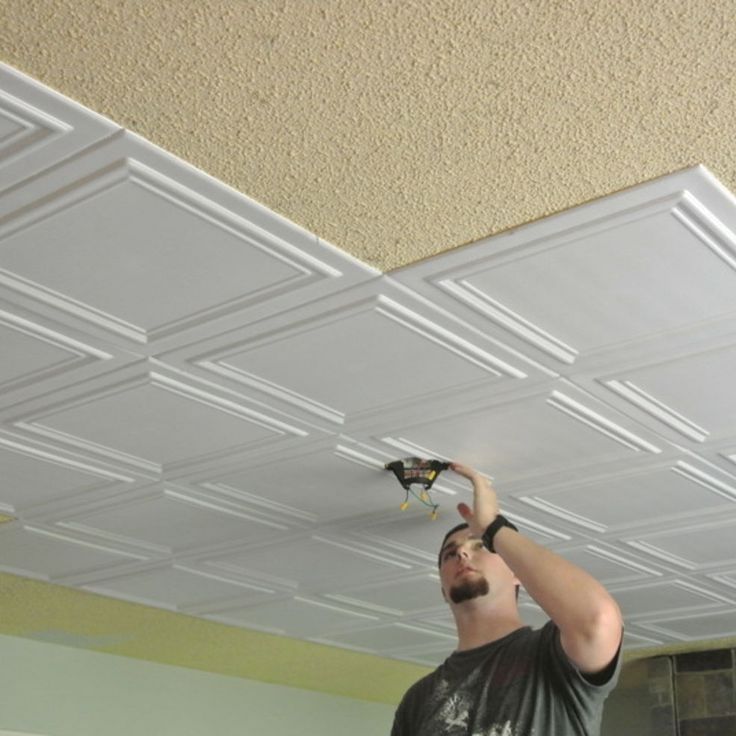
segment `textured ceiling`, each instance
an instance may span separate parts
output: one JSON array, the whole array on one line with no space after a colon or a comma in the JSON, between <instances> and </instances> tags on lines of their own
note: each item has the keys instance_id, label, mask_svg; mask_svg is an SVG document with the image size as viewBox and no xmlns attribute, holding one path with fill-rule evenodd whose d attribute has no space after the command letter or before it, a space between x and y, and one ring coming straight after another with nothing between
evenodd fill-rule
<instances>
[{"instance_id":1,"label":"textured ceiling","mask_svg":"<svg viewBox=\"0 0 736 736\"><path fill-rule=\"evenodd\" d=\"M730 142L735 109L736 4L732 3L621 0L557 2L410 0L332 0L328 2L213 0L5 0L0 8L3 60L163 147L346 251L384 271L690 165L704 163L729 187L736 190L736 149Z\"/></svg>"}]
</instances>

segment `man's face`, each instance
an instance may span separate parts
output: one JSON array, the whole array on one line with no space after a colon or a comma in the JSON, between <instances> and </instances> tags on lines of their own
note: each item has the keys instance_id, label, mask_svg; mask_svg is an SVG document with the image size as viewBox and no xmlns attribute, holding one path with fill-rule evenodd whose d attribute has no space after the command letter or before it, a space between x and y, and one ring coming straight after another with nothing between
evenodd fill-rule
<instances>
[{"instance_id":1,"label":"man's face","mask_svg":"<svg viewBox=\"0 0 736 736\"><path fill-rule=\"evenodd\" d=\"M451 601L456 604L487 595L507 582L512 586L517 582L510 570L499 556L488 551L484 546L480 538L472 537L469 529L460 529L445 540L440 555L440 577L444 594Z\"/></svg>"}]
</instances>

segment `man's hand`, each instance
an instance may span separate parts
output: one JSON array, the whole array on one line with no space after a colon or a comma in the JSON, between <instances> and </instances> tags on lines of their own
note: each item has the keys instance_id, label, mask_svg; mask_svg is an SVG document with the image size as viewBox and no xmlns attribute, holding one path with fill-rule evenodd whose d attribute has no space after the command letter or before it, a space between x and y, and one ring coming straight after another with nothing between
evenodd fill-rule
<instances>
[{"instance_id":1,"label":"man's hand","mask_svg":"<svg viewBox=\"0 0 736 736\"><path fill-rule=\"evenodd\" d=\"M487 478L474 469L459 463L452 462L449 467L454 471L472 482L474 494L473 509L464 503L458 504L457 508L460 515L468 524L472 535L480 537L486 529L495 519L499 512L498 501L496 493L492 488Z\"/></svg>"}]
</instances>

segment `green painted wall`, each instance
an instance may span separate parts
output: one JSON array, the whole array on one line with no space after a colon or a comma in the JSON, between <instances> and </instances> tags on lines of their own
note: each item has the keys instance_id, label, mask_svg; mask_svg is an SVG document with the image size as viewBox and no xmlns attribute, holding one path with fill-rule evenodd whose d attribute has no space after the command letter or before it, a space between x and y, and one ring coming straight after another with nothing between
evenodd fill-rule
<instances>
[{"instance_id":1,"label":"green painted wall","mask_svg":"<svg viewBox=\"0 0 736 736\"><path fill-rule=\"evenodd\" d=\"M254 734L315 736L327 733L373 736L389 734L394 706L154 663L13 637L0 635L0 729L51 736L149 736L229 736Z\"/></svg>"}]
</instances>

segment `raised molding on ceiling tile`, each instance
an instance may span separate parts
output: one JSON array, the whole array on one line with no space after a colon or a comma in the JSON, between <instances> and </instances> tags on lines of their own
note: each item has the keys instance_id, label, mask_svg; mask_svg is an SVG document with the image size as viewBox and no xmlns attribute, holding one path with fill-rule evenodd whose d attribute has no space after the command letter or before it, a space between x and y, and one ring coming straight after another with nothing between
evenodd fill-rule
<instances>
[{"instance_id":1,"label":"raised molding on ceiling tile","mask_svg":"<svg viewBox=\"0 0 736 736\"><path fill-rule=\"evenodd\" d=\"M293 593L297 591L300 583L292 579L288 579L246 568L241 565L226 561L228 556L227 552L218 551L216 557L203 560L201 565L221 571L225 574L241 578L245 584L255 588L261 587L263 592L276 593ZM240 607L234 602L221 610ZM271 586L268 589L262 586Z\"/></svg>"},{"instance_id":2,"label":"raised molding on ceiling tile","mask_svg":"<svg viewBox=\"0 0 736 736\"><path fill-rule=\"evenodd\" d=\"M334 450L334 454L342 458L371 469L379 469L383 470L386 462L359 452L347 446L338 444Z\"/></svg>"},{"instance_id":3,"label":"raised molding on ceiling tile","mask_svg":"<svg viewBox=\"0 0 736 736\"><path fill-rule=\"evenodd\" d=\"M483 350L452 332L444 328L389 298L382 295L377 298L375 310L379 313L445 349L497 376L503 375L519 379L528 378L527 374L493 355Z\"/></svg>"},{"instance_id":4,"label":"raised molding on ceiling tile","mask_svg":"<svg viewBox=\"0 0 736 736\"><path fill-rule=\"evenodd\" d=\"M651 544L641 540L629 540L625 543L631 547L652 556L671 564L690 570L696 570L698 566L693 562L684 558L677 556Z\"/></svg>"},{"instance_id":5,"label":"raised molding on ceiling tile","mask_svg":"<svg viewBox=\"0 0 736 736\"><path fill-rule=\"evenodd\" d=\"M173 564L172 569L181 571L208 579L233 585L238 587L265 593L272 594L276 592L274 589L264 587L251 582L239 579L235 576L227 576L223 574L218 574L201 569L178 564ZM202 603L188 605L187 608L193 606L201 607Z\"/></svg>"},{"instance_id":6,"label":"raised molding on ceiling tile","mask_svg":"<svg viewBox=\"0 0 736 736\"><path fill-rule=\"evenodd\" d=\"M571 541L572 537L568 534L559 530L551 528L545 525L522 516L515 512L504 512L513 522L519 525L522 530L527 529L532 530L538 534L545 536L552 540Z\"/></svg>"},{"instance_id":7,"label":"raised molding on ceiling tile","mask_svg":"<svg viewBox=\"0 0 736 736\"><path fill-rule=\"evenodd\" d=\"M65 468L90 474L109 481L133 483L134 478L111 470L98 467L79 460L68 458L53 452L12 440L0 435L0 445L5 447L14 452L22 454L35 460L41 460L57 464Z\"/></svg>"},{"instance_id":8,"label":"raised molding on ceiling tile","mask_svg":"<svg viewBox=\"0 0 736 736\"><path fill-rule=\"evenodd\" d=\"M120 131L120 126L87 108L40 84L35 80L6 64L0 63L0 114L17 126L18 130L4 138L0 147L0 180L4 191L69 157Z\"/></svg>"},{"instance_id":9,"label":"raised molding on ceiling tile","mask_svg":"<svg viewBox=\"0 0 736 736\"><path fill-rule=\"evenodd\" d=\"M3 310L0 310L0 324L34 339L45 342L70 354L70 358L50 366L26 373L21 378L14 378L0 384L0 390L8 391L27 384L56 376L66 372L73 368L77 368L97 361L113 359L111 354L84 344L74 339Z\"/></svg>"},{"instance_id":10,"label":"raised molding on ceiling tile","mask_svg":"<svg viewBox=\"0 0 736 736\"><path fill-rule=\"evenodd\" d=\"M736 271L736 235L728 228L705 207L700 201L687 191L684 191L676 207L672 209L672 214L712 251L730 267Z\"/></svg>"},{"instance_id":11,"label":"raised molding on ceiling tile","mask_svg":"<svg viewBox=\"0 0 736 736\"><path fill-rule=\"evenodd\" d=\"M110 545L122 545L137 548L152 555L161 556L167 556L171 553L171 549L165 546L152 543L147 541L118 534L87 525L79 522L69 521L59 521L54 525L58 528L72 532L76 532L88 536L102 540ZM140 559L151 559L147 557L140 557Z\"/></svg>"},{"instance_id":12,"label":"raised molding on ceiling tile","mask_svg":"<svg viewBox=\"0 0 736 736\"><path fill-rule=\"evenodd\" d=\"M676 586L698 595L705 597L720 603L725 603L733 606L735 602L733 598L729 598L714 591L707 590L695 584L688 581L679 580L675 580L673 584Z\"/></svg>"},{"instance_id":13,"label":"raised molding on ceiling tile","mask_svg":"<svg viewBox=\"0 0 736 736\"><path fill-rule=\"evenodd\" d=\"M197 358L193 362L200 368L258 390L336 424L345 424L346 414L336 408L328 406L309 397L227 363L229 356L246 352L251 349L260 348L284 339L292 335L323 327L331 322L366 313L375 313L400 325L441 348L450 352L496 377L504 376L516 379L523 379L529 377L524 372L410 309L382 294L327 313L243 342L228 346L225 350Z\"/></svg>"},{"instance_id":14,"label":"raised molding on ceiling tile","mask_svg":"<svg viewBox=\"0 0 736 736\"><path fill-rule=\"evenodd\" d=\"M388 551L430 562L436 565L437 557L436 553L429 553L421 549L400 543L389 538L383 537L378 534L364 533L361 529L359 532L359 538L366 541L372 545L380 546Z\"/></svg>"},{"instance_id":15,"label":"raised molding on ceiling tile","mask_svg":"<svg viewBox=\"0 0 736 736\"><path fill-rule=\"evenodd\" d=\"M345 614L352 618L360 619L364 619L372 621L380 621L380 619L364 612L360 612L347 609L332 605L326 602L309 599L302 596L295 595L292 600L296 602L302 603Z\"/></svg>"},{"instance_id":16,"label":"raised molding on ceiling tile","mask_svg":"<svg viewBox=\"0 0 736 736\"><path fill-rule=\"evenodd\" d=\"M661 453L661 449L625 429L564 394L556 390L546 399L549 405L629 448L638 451L645 451L656 454Z\"/></svg>"},{"instance_id":17,"label":"raised molding on ceiling tile","mask_svg":"<svg viewBox=\"0 0 736 736\"><path fill-rule=\"evenodd\" d=\"M608 380L604 384L611 390L640 408L656 419L661 421L688 438L698 442L704 442L708 437L710 433L652 396L630 381Z\"/></svg>"},{"instance_id":18,"label":"raised molding on ceiling tile","mask_svg":"<svg viewBox=\"0 0 736 736\"><path fill-rule=\"evenodd\" d=\"M288 525L254 515L233 504L228 504L224 499L218 503L210 498L196 497L191 494L186 494L166 488L163 494L165 498L173 499L174 501L182 504L248 520L267 526L280 531L289 531Z\"/></svg>"},{"instance_id":19,"label":"raised molding on ceiling tile","mask_svg":"<svg viewBox=\"0 0 736 736\"><path fill-rule=\"evenodd\" d=\"M435 451L429 449L413 443L402 437L395 438L387 436L381 438L381 442L407 453L411 456L423 458L432 458L444 461L450 461L450 459L439 454Z\"/></svg>"},{"instance_id":20,"label":"raised molding on ceiling tile","mask_svg":"<svg viewBox=\"0 0 736 736\"><path fill-rule=\"evenodd\" d=\"M733 573L724 572L706 575L708 578L718 583L726 586L730 588L736 588L736 579L729 576Z\"/></svg>"},{"instance_id":21,"label":"raised molding on ceiling tile","mask_svg":"<svg viewBox=\"0 0 736 736\"><path fill-rule=\"evenodd\" d=\"M449 279L444 279L437 282L439 287L484 316L489 318L498 325L514 333L527 342L555 358L567 364L574 364L579 352L564 343L495 300L474 286L464 279L456 281Z\"/></svg>"},{"instance_id":22,"label":"raised molding on ceiling tile","mask_svg":"<svg viewBox=\"0 0 736 736\"><path fill-rule=\"evenodd\" d=\"M413 566L390 557L376 553L375 551L366 549L361 545L345 543L314 534L311 538L317 541L337 548L352 554L358 555L384 563L405 570L411 570Z\"/></svg>"},{"instance_id":23,"label":"raised molding on ceiling tile","mask_svg":"<svg viewBox=\"0 0 736 736\"><path fill-rule=\"evenodd\" d=\"M660 571L629 559L610 550L599 547L596 545L586 545L585 550L595 556L633 571L642 573L654 577L662 577L663 573Z\"/></svg>"},{"instance_id":24,"label":"raised molding on ceiling tile","mask_svg":"<svg viewBox=\"0 0 736 736\"><path fill-rule=\"evenodd\" d=\"M0 270L0 283L15 291L62 310L93 324L143 344L189 327L236 312L255 301L273 298L300 286L305 286L323 279L341 277L342 272L284 241L214 202L132 158L119 158L59 190L53 192L5 217L0 226L0 241L56 214L65 208L85 201L121 183L132 183L225 231L295 270L297 275L249 293L240 298L208 308L170 323L147 330L11 272Z\"/></svg>"},{"instance_id":25,"label":"raised molding on ceiling tile","mask_svg":"<svg viewBox=\"0 0 736 736\"><path fill-rule=\"evenodd\" d=\"M118 548L106 546L72 536L66 535L47 529L30 525L24 525L23 529L28 532L38 534L59 541L76 545L86 547L129 558L148 561L149 557L142 553L136 553L130 550L122 550ZM136 543L133 546L140 548L144 551L150 548L150 552L159 552L161 549L153 549L153 545L147 545ZM88 533L85 529L74 529L70 524L68 527L69 531L81 531ZM102 539L104 535L95 532L94 536ZM111 538L105 541L115 542L120 540L114 540ZM58 526L64 528L63 524L59 523Z\"/></svg>"},{"instance_id":26,"label":"raised molding on ceiling tile","mask_svg":"<svg viewBox=\"0 0 736 736\"><path fill-rule=\"evenodd\" d=\"M305 522L316 523L319 519L318 515L260 496L232 487L226 484L214 481L201 483L200 487L226 497L265 509L280 516L285 515L298 519Z\"/></svg>"},{"instance_id":27,"label":"raised molding on ceiling tile","mask_svg":"<svg viewBox=\"0 0 736 736\"><path fill-rule=\"evenodd\" d=\"M603 533L609 528L605 525L575 514L567 509L557 506L541 498L532 496L520 496L519 500L536 509L583 527L595 533Z\"/></svg>"},{"instance_id":28,"label":"raised molding on ceiling tile","mask_svg":"<svg viewBox=\"0 0 736 736\"><path fill-rule=\"evenodd\" d=\"M345 414L324 404L255 375L229 365L207 360L197 361L197 365L207 371L232 380L248 387L260 391L336 424L345 424Z\"/></svg>"},{"instance_id":29,"label":"raised molding on ceiling tile","mask_svg":"<svg viewBox=\"0 0 736 736\"><path fill-rule=\"evenodd\" d=\"M650 631L661 636L668 636L677 641L697 641L703 638L702 634L694 636L694 637L681 631L676 631L674 627L670 629L666 628L663 624L667 624L671 625L680 622L694 621L700 618L708 620L729 614L734 615L729 611L708 611L700 616L696 613L671 616L662 621L661 615L657 618L657 622L653 623L645 620L639 621L636 624L646 631ZM714 632L709 632L709 636L714 636L718 638L732 636L736 633L736 617L734 617L734 623L730 628L721 630Z\"/></svg>"},{"instance_id":30,"label":"raised molding on ceiling tile","mask_svg":"<svg viewBox=\"0 0 736 736\"><path fill-rule=\"evenodd\" d=\"M0 114L17 125L16 133L4 137L0 146L0 165L5 166L11 163L16 159L26 155L33 150L45 145L53 138L70 132L75 128L67 123L28 105L21 100L0 90Z\"/></svg>"},{"instance_id":31,"label":"raised molding on ceiling tile","mask_svg":"<svg viewBox=\"0 0 736 736\"><path fill-rule=\"evenodd\" d=\"M126 162L131 173L130 180L233 235L237 236L268 255L285 263L302 273L306 277L311 277L317 274L322 277L338 278L344 275L340 270L288 243L226 208L180 184L134 158L128 158Z\"/></svg>"},{"instance_id":32,"label":"raised molding on ceiling tile","mask_svg":"<svg viewBox=\"0 0 736 736\"><path fill-rule=\"evenodd\" d=\"M401 610L375 604L368 601L364 601L360 599L341 594L325 593L324 597L341 603L350 605L378 614L393 616L401 616L404 612Z\"/></svg>"},{"instance_id":33,"label":"raised molding on ceiling tile","mask_svg":"<svg viewBox=\"0 0 736 736\"><path fill-rule=\"evenodd\" d=\"M163 472L164 468L161 464L60 431L55 430L38 423L45 417L66 409L142 386L152 385L188 400L194 401L245 420L281 435L287 434L298 437L306 437L308 432L204 391L153 371L143 374L81 397L46 409L31 416L13 422L14 426L27 432L72 445L87 452L105 457L119 463L157 474ZM181 468L204 458L172 463L169 468ZM207 457L217 456L216 452Z\"/></svg>"},{"instance_id":34,"label":"raised molding on ceiling tile","mask_svg":"<svg viewBox=\"0 0 736 736\"><path fill-rule=\"evenodd\" d=\"M714 478L695 467L683 461L678 461L671 471L719 495L732 501L736 501L736 489Z\"/></svg>"},{"instance_id":35,"label":"raised molding on ceiling tile","mask_svg":"<svg viewBox=\"0 0 736 736\"><path fill-rule=\"evenodd\" d=\"M224 502L219 504L204 498L198 498L192 495L166 489L161 496L137 499L103 509L98 509L96 513L100 511L131 507L154 500L167 500L174 503L246 520L269 527L277 531L288 531L289 527L283 524L254 515L234 506L229 506ZM149 551L154 554L167 555L172 554L172 549L167 546L154 543L124 534L120 534L76 521L60 521L55 525L60 528L85 534L105 541L111 544L121 544ZM83 511L81 519L85 517Z\"/></svg>"}]
</instances>

